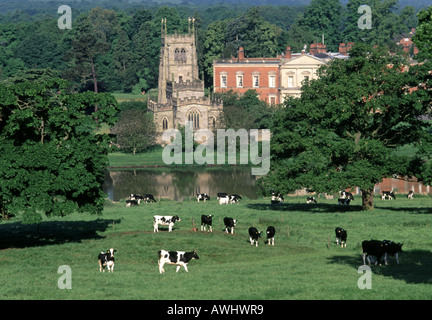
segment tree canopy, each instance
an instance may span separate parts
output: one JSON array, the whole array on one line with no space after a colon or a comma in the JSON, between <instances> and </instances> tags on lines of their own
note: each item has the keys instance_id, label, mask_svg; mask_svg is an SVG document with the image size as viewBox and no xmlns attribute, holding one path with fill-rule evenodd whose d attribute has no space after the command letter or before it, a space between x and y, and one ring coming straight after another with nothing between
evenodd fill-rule
<instances>
[{"instance_id":1,"label":"tree canopy","mask_svg":"<svg viewBox=\"0 0 432 320\"><path fill-rule=\"evenodd\" d=\"M410 145L426 148L431 144L431 123L421 118L430 112L430 92L418 86L418 73L413 69L407 72L402 57L387 54L387 50L359 44L350 53L350 58L345 60L335 60L319 69L319 79L310 81L302 86L302 97L288 99L283 109L276 118L272 132L273 136L271 145L272 165L272 172L261 181L261 188L268 193L274 190L288 192L303 188L318 192L332 192L351 187L358 187L362 190L363 209L373 208L373 197L374 185L384 178L396 174L406 174L411 172L409 165L416 157L408 159L398 155L398 147Z\"/></svg>"},{"instance_id":2,"label":"tree canopy","mask_svg":"<svg viewBox=\"0 0 432 320\"><path fill-rule=\"evenodd\" d=\"M31 223L41 222L42 214L49 216L63 216L75 211L94 213L102 213L104 194L103 195L104 170L108 163L107 155L112 137L105 134L96 134L97 118L99 123L104 122L110 125L114 124L117 111L117 103L110 94L96 94L92 92L74 93L70 91L70 84L58 78L46 79L42 76L39 80L27 81L18 81L14 83L0 83L0 167L0 210L3 216L8 215L22 216L24 222ZM95 104L99 104L99 110L91 115L87 115Z\"/></svg>"}]
</instances>

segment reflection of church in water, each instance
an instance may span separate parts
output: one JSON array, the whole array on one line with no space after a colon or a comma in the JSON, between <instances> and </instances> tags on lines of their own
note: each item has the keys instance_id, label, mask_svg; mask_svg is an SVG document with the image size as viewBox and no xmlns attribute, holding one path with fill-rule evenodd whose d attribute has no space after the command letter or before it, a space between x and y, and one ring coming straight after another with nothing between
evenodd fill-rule
<instances>
[{"instance_id":1,"label":"reflection of church in water","mask_svg":"<svg viewBox=\"0 0 432 320\"><path fill-rule=\"evenodd\" d=\"M222 110L222 101L213 101L204 95L204 81L199 79L199 75L195 39L194 19L189 19L189 30L188 34L167 34L166 25L166 19L162 19L160 60L158 90L158 98L157 102L149 99L148 104L148 110L153 111L158 137L158 142L161 142L161 135L165 129L178 129L178 125L184 126L188 121L194 130L203 129L215 129L218 117Z\"/></svg>"}]
</instances>

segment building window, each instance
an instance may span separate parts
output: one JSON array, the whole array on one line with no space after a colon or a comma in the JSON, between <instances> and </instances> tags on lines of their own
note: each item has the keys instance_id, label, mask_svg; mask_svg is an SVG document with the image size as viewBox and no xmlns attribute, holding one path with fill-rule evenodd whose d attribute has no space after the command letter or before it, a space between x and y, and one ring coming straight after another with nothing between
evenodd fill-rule
<instances>
[{"instance_id":1,"label":"building window","mask_svg":"<svg viewBox=\"0 0 432 320\"><path fill-rule=\"evenodd\" d=\"M181 52L180 62L185 63L186 63L187 59L186 58L186 52L184 48L183 49L182 47Z\"/></svg>"},{"instance_id":2,"label":"building window","mask_svg":"<svg viewBox=\"0 0 432 320\"><path fill-rule=\"evenodd\" d=\"M274 88L276 87L276 76L274 75L270 75L269 78L269 87Z\"/></svg>"},{"instance_id":3,"label":"building window","mask_svg":"<svg viewBox=\"0 0 432 320\"><path fill-rule=\"evenodd\" d=\"M269 101L270 105L274 106L275 104L276 106L276 96L269 96Z\"/></svg>"},{"instance_id":4,"label":"building window","mask_svg":"<svg viewBox=\"0 0 432 320\"><path fill-rule=\"evenodd\" d=\"M309 76L304 76L303 79L303 81L309 81Z\"/></svg>"},{"instance_id":5,"label":"building window","mask_svg":"<svg viewBox=\"0 0 432 320\"><path fill-rule=\"evenodd\" d=\"M188 115L188 120L190 127L192 127L194 129L199 129L199 114L198 110L192 110Z\"/></svg>"},{"instance_id":6,"label":"building window","mask_svg":"<svg viewBox=\"0 0 432 320\"><path fill-rule=\"evenodd\" d=\"M288 87L294 87L294 77L292 76L288 76Z\"/></svg>"},{"instance_id":7,"label":"building window","mask_svg":"<svg viewBox=\"0 0 432 320\"><path fill-rule=\"evenodd\" d=\"M237 75L237 87L238 87L242 88L243 86L243 75Z\"/></svg>"},{"instance_id":8,"label":"building window","mask_svg":"<svg viewBox=\"0 0 432 320\"><path fill-rule=\"evenodd\" d=\"M222 88L226 88L227 86L227 76L225 75L221 75L221 86Z\"/></svg>"},{"instance_id":9,"label":"building window","mask_svg":"<svg viewBox=\"0 0 432 320\"><path fill-rule=\"evenodd\" d=\"M162 122L162 124L163 130L169 129L168 128L168 121L165 117Z\"/></svg>"},{"instance_id":10,"label":"building window","mask_svg":"<svg viewBox=\"0 0 432 320\"><path fill-rule=\"evenodd\" d=\"M174 60L175 62L179 62L180 60L180 50L177 48L176 47L174 54Z\"/></svg>"},{"instance_id":11,"label":"building window","mask_svg":"<svg viewBox=\"0 0 432 320\"><path fill-rule=\"evenodd\" d=\"M254 88L258 88L259 86L259 77L258 75L254 75L253 78L253 86Z\"/></svg>"}]
</instances>

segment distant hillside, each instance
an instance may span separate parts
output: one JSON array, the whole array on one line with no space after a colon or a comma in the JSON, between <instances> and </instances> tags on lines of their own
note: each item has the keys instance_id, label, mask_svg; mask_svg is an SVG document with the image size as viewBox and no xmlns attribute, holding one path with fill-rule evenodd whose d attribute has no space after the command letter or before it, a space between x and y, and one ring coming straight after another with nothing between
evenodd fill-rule
<instances>
[{"instance_id":1,"label":"distant hillside","mask_svg":"<svg viewBox=\"0 0 432 320\"><path fill-rule=\"evenodd\" d=\"M51 10L60 4L69 5L79 10L84 10L98 6L105 8L131 8L142 5L149 7L157 7L163 5L173 5L196 6L235 5L260 6L264 5L281 6L279 5L294 6L305 6L309 4L311 0L215 0L127 0L0 0L0 6L1 10L0 14L18 10L23 11L30 15ZM412 6L417 10L427 7L432 5L431 0L399 0L399 7ZM340 0L342 4L346 4L349 0Z\"/></svg>"}]
</instances>

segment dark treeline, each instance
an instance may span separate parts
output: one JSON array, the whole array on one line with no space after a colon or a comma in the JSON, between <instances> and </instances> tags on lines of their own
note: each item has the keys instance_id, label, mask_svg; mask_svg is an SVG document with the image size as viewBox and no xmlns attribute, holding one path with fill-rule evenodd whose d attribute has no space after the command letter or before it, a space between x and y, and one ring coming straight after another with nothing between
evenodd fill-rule
<instances>
[{"instance_id":1,"label":"dark treeline","mask_svg":"<svg viewBox=\"0 0 432 320\"><path fill-rule=\"evenodd\" d=\"M2 11L0 15L0 80L14 76L21 71L50 68L58 76L71 81L79 91L92 90L99 92L128 92L139 93L157 86L160 47L161 19L166 17L168 33L188 31L188 17L195 17L199 65L207 87L212 85L212 63L214 59L236 56L238 47L243 46L248 57L273 56L279 54L288 46L297 51L314 42L321 42L323 37L328 51L337 51L339 42L363 42L388 46L393 51L397 50L395 43L402 37L406 36L417 23L415 8L411 6L401 7L396 0L351 0L341 2L337 0L311 0L308 6L268 5L254 7L245 3L236 4L222 3L215 5L185 5L157 6L153 3L143 5L136 1L104 0L96 1L15 1L12 6L10 1L0 0ZM361 15L357 13L358 6L367 2L372 8L372 30L359 30L356 23ZM64 4L72 7L72 29L59 29L57 25L58 18L57 7Z\"/></svg>"}]
</instances>

